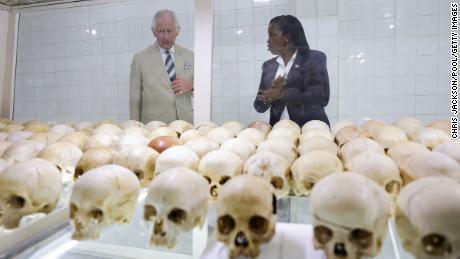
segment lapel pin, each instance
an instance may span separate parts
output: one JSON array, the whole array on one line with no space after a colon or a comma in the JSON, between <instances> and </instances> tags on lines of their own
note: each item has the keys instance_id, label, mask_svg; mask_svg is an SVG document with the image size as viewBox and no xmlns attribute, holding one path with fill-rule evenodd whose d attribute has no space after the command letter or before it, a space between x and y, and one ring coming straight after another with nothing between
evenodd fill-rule
<instances>
[{"instance_id":1,"label":"lapel pin","mask_svg":"<svg viewBox=\"0 0 460 259\"><path fill-rule=\"evenodd\" d=\"M295 68L298 68L300 66L297 64L296 63Z\"/></svg>"},{"instance_id":2,"label":"lapel pin","mask_svg":"<svg viewBox=\"0 0 460 259\"><path fill-rule=\"evenodd\" d=\"M186 62L184 66L184 69L187 70L191 69L192 65L191 62Z\"/></svg>"}]
</instances>

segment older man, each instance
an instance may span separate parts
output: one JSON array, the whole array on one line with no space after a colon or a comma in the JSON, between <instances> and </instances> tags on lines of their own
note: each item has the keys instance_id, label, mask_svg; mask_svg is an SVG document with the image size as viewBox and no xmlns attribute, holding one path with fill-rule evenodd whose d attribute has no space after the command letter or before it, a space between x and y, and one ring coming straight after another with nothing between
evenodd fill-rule
<instances>
[{"instance_id":1,"label":"older man","mask_svg":"<svg viewBox=\"0 0 460 259\"><path fill-rule=\"evenodd\" d=\"M130 83L130 118L145 123L154 120L162 121L166 123L179 119L193 123L193 109L192 105L194 62L193 52L175 43L176 37L178 36L180 28L178 21L174 12L170 10L160 10L155 15L153 19L151 28L156 40L156 42L134 56L131 66Z\"/></svg>"}]
</instances>

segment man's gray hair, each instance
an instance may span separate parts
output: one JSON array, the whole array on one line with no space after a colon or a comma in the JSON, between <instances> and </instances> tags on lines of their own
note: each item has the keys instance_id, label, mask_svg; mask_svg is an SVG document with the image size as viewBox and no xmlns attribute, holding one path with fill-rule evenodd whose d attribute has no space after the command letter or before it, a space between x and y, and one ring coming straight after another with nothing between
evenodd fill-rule
<instances>
[{"instance_id":1,"label":"man's gray hair","mask_svg":"<svg viewBox=\"0 0 460 259\"><path fill-rule=\"evenodd\" d=\"M163 9L156 12L152 20L151 28L153 32L155 30L157 23L158 20L164 16L168 16L172 18L173 19L176 26L177 31L178 30L180 29L180 25L177 18L175 13L171 10L167 9Z\"/></svg>"}]
</instances>

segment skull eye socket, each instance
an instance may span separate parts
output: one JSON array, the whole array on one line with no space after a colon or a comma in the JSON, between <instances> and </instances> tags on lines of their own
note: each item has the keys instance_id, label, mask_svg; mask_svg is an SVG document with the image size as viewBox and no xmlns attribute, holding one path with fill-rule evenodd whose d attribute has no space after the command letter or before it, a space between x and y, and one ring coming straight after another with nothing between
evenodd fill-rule
<instances>
[{"instance_id":1,"label":"skull eye socket","mask_svg":"<svg viewBox=\"0 0 460 259\"><path fill-rule=\"evenodd\" d=\"M218 182L222 185L224 185L227 181L231 179L231 177L227 176L222 176L220 181Z\"/></svg>"},{"instance_id":2,"label":"skull eye socket","mask_svg":"<svg viewBox=\"0 0 460 259\"><path fill-rule=\"evenodd\" d=\"M327 227L320 225L321 226L316 226L314 229L314 235L316 240L321 244L325 244L331 240L333 236L333 234L332 230Z\"/></svg>"},{"instance_id":3,"label":"skull eye socket","mask_svg":"<svg viewBox=\"0 0 460 259\"><path fill-rule=\"evenodd\" d=\"M211 178L207 176L204 176L204 178L209 182L207 183L211 184Z\"/></svg>"},{"instance_id":4,"label":"skull eye socket","mask_svg":"<svg viewBox=\"0 0 460 259\"><path fill-rule=\"evenodd\" d=\"M78 211L78 206L77 208L76 204L72 203L70 204L70 208L69 215L70 219L74 219L76 215L76 214Z\"/></svg>"},{"instance_id":5,"label":"skull eye socket","mask_svg":"<svg viewBox=\"0 0 460 259\"><path fill-rule=\"evenodd\" d=\"M451 244L445 236L438 234L430 234L422 238L422 242L424 250L426 253L432 256L447 256L451 254L452 252L452 246Z\"/></svg>"},{"instance_id":6,"label":"skull eye socket","mask_svg":"<svg viewBox=\"0 0 460 259\"><path fill-rule=\"evenodd\" d=\"M77 166L75 169L74 178L74 180L78 179L84 172L83 168L81 166Z\"/></svg>"},{"instance_id":7,"label":"skull eye socket","mask_svg":"<svg viewBox=\"0 0 460 259\"><path fill-rule=\"evenodd\" d=\"M171 211L168 215L168 219L173 222L177 224L181 224L185 223L185 222L187 218L187 212L182 209L176 208L172 210Z\"/></svg>"},{"instance_id":8,"label":"skull eye socket","mask_svg":"<svg viewBox=\"0 0 460 259\"><path fill-rule=\"evenodd\" d=\"M151 220L157 215L157 211L156 211L155 207L154 207L151 205L145 205L144 208L144 219L147 220Z\"/></svg>"},{"instance_id":9,"label":"skull eye socket","mask_svg":"<svg viewBox=\"0 0 460 259\"><path fill-rule=\"evenodd\" d=\"M261 235L265 234L268 230L269 226L269 224L268 220L260 216L256 215L254 216L252 216L249 221L249 228L252 232L256 234Z\"/></svg>"},{"instance_id":10,"label":"skull eye socket","mask_svg":"<svg viewBox=\"0 0 460 259\"><path fill-rule=\"evenodd\" d=\"M104 214L102 210L98 209L94 209L96 210L91 210L88 214L89 217L91 222L96 224L100 224L98 223L102 222Z\"/></svg>"},{"instance_id":11,"label":"skull eye socket","mask_svg":"<svg viewBox=\"0 0 460 259\"><path fill-rule=\"evenodd\" d=\"M354 244L359 247L364 249L370 247L372 243L373 234L371 232L361 229L354 229L349 235L349 240Z\"/></svg>"},{"instance_id":12,"label":"skull eye socket","mask_svg":"<svg viewBox=\"0 0 460 259\"><path fill-rule=\"evenodd\" d=\"M302 181L302 183L306 190L312 190L313 186L314 188L315 182L313 182L313 181L309 179L306 179Z\"/></svg>"},{"instance_id":13,"label":"skull eye socket","mask_svg":"<svg viewBox=\"0 0 460 259\"><path fill-rule=\"evenodd\" d=\"M392 181L388 183L385 187L386 191L391 194L395 194L399 193L399 192L401 188L400 184L396 181Z\"/></svg>"},{"instance_id":14,"label":"skull eye socket","mask_svg":"<svg viewBox=\"0 0 460 259\"><path fill-rule=\"evenodd\" d=\"M143 180L145 175L143 171L139 169L136 169L133 171L136 176L140 181Z\"/></svg>"},{"instance_id":15,"label":"skull eye socket","mask_svg":"<svg viewBox=\"0 0 460 259\"><path fill-rule=\"evenodd\" d=\"M271 183L274 188L278 190L283 188L284 184L284 180L279 176L273 176L271 179L270 183Z\"/></svg>"},{"instance_id":16,"label":"skull eye socket","mask_svg":"<svg viewBox=\"0 0 460 259\"><path fill-rule=\"evenodd\" d=\"M14 209L22 209L25 205L25 199L19 196L15 195L11 195L5 199L6 206L9 208Z\"/></svg>"},{"instance_id":17,"label":"skull eye socket","mask_svg":"<svg viewBox=\"0 0 460 259\"><path fill-rule=\"evenodd\" d=\"M235 227L236 225L234 219L229 215L225 215L218 218L218 229L221 234L226 235L230 233Z\"/></svg>"}]
</instances>

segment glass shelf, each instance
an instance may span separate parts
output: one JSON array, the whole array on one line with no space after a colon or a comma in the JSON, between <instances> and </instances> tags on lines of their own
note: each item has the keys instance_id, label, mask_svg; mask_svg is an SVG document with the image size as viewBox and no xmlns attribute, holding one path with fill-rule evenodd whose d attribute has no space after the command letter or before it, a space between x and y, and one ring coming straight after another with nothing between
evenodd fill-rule
<instances>
[{"instance_id":1,"label":"glass shelf","mask_svg":"<svg viewBox=\"0 0 460 259\"><path fill-rule=\"evenodd\" d=\"M146 189L143 189L140 194L136 212L131 223L126 225L115 225L108 227L103 230L99 239L95 241L76 241L71 239L72 227L67 219L67 210L61 213L66 213L64 218L60 217L54 226L38 231L9 250L6 257L25 258L99 258L137 258L176 259L199 258L207 245L214 241L213 233L216 221L215 206L211 203L207 221L202 229L197 228L190 232L178 236L176 247L171 250L159 247L150 247L148 244L150 233L143 225L142 217L144 200L146 195ZM312 215L310 211L309 198L303 197L288 197L278 201L278 222L282 223L301 224L307 228L312 222ZM403 251L395 230L394 223L392 219L389 223L389 230L381 252L375 259L393 258L400 259L415 259L411 255ZM0 253L0 258L6 255Z\"/></svg>"}]
</instances>

